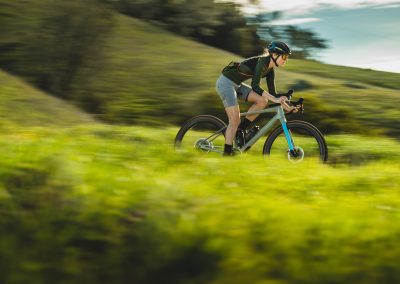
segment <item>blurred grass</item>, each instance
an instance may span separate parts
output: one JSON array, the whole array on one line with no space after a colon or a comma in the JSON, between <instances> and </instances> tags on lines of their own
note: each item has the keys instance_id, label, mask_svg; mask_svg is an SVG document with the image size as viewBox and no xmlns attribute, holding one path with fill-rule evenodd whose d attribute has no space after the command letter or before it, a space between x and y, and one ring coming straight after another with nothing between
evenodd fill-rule
<instances>
[{"instance_id":1,"label":"blurred grass","mask_svg":"<svg viewBox=\"0 0 400 284\"><path fill-rule=\"evenodd\" d=\"M172 142L178 129L110 126L95 123L65 128L32 127L24 129L3 129L0 138L0 247L1 283L53 283L63 278L63 283L393 283L399 282L398 247L400 228L397 221L400 213L399 184L399 142L385 138L372 140L368 137L346 136L327 136L332 162L327 165L311 162L294 165L286 161L264 158L256 147L246 154L228 160L214 155L184 154L174 151ZM351 166L344 157L368 157Z\"/></svg>"}]
</instances>

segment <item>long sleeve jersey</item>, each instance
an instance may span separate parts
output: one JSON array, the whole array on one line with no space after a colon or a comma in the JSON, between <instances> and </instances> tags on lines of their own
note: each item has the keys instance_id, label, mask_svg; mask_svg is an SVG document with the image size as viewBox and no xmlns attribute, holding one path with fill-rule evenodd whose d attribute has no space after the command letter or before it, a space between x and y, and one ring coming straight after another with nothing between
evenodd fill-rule
<instances>
[{"instance_id":1,"label":"long sleeve jersey","mask_svg":"<svg viewBox=\"0 0 400 284\"><path fill-rule=\"evenodd\" d=\"M268 90L271 95L276 95L275 78L275 73L273 68L269 69L268 68L271 59L269 55L262 55L248 58L239 63L235 63L231 64L224 68L222 72L223 75L238 85L247 80L251 78L251 87L257 94L262 95L264 90L260 87L261 78L266 78L266 82L268 87Z\"/></svg>"}]
</instances>

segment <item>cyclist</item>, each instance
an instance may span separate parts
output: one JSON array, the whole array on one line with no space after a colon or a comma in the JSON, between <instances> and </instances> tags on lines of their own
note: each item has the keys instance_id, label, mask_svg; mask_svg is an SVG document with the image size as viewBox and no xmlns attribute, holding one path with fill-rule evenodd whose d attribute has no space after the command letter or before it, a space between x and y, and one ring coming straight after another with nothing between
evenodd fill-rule
<instances>
[{"instance_id":1,"label":"cyclist","mask_svg":"<svg viewBox=\"0 0 400 284\"><path fill-rule=\"evenodd\" d=\"M286 96L277 97L275 85L275 75L274 68L284 66L291 52L290 48L285 42L279 41L272 41L267 47L262 55L251 57L246 59L241 62L232 62L222 70L222 73L218 79L216 84L216 88L225 108L229 121L225 134L224 156L229 156L234 155L233 148L233 140L235 139L238 146L243 146L245 142L246 128L255 120L258 115L247 116L240 122L240 112L237 97L253 104L248 111L254 111L264 109L268 104L268 100L277 103L281 103L285 110L296 112L297 108L292 107L286 104L287 98ZM265 77L268 88L268 92L264 90L260 87L260 80ZM251 87L243 82L251 78Z\"/></svg>"}]
</instances>

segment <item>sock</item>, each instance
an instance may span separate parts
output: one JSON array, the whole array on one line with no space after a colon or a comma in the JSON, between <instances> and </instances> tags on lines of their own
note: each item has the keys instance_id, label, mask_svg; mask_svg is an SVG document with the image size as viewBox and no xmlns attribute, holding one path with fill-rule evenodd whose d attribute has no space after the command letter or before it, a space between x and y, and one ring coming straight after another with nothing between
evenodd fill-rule
<instances>
[{"instance_id":1,"label":"sock","mask_svg":"<svg viewBox=\"0 0 400 284\"><path fill-rule=\"evenodd\" d=\"M251 121L246 118L244 118L239 125L238 128L244 130L250 125L252 121Z\"/></svg>"},{"instance_id":2,"label":"sock","mask_svg":"<svg viewBox=\"0 0 400 284\"><path fill-rule=\"evenodd\" d=\"M229 153L229 154L233 152L233 145L225 144L224 147L224 153Z\"/></svg>"}]
</instances>

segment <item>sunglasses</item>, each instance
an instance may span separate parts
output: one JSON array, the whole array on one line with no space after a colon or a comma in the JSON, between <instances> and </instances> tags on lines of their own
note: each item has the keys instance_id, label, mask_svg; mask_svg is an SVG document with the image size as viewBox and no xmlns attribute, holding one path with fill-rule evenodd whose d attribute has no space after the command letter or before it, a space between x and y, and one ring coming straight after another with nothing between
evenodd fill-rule
<instances>
[{"instance_id":1,"label":"sunglasses","mask_svg":"<svg viewBox=\"0 0 400 284\"><path fill-rule=\"evenodd\" d=\"M288 54L283 54L282 57L283 60L287 60L289 56Z\"/></svg>"}]
</instances>

